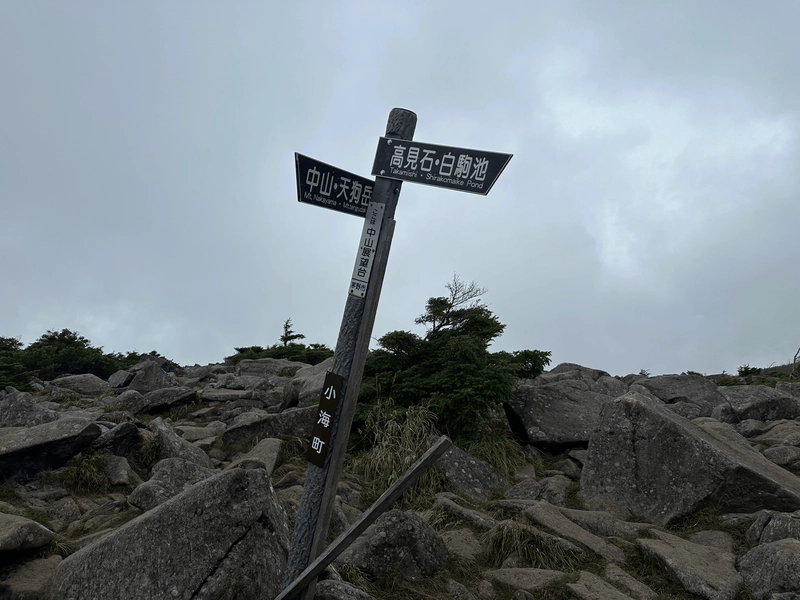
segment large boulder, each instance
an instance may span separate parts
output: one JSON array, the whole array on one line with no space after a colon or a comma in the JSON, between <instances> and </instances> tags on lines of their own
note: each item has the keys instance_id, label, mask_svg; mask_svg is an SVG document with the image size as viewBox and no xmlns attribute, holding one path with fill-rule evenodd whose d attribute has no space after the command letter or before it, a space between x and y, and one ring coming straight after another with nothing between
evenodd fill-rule
<instances>
[{"instance_id":1,"label":"large boulder","mask_svg":"<svg viewBox=\"0 0 800 600\"><path fill-rule=\"evenodd\" d=\"M289 540L285 514L275 497L266 472L261 469L233 469L219 474L198 484L71 555L58 566L50 590L50 600L145 600L181 598L187 600L207 600L223 598L250 600L273 598L281 591L286 564Z\"/></svg>"},{"instance_id":2,"label":"large boulder","mask_svg":"<svg viewBox=\"0 0 800 600\"><path fill-rule=\"evenodd\" d=\"M111 387L108 382L92 374L82 374L78 375L72 375L60 377L52 381L52 385L70 390L85 396L95 396L110 391Z\"/></svg>"},{"instance_id":3,"label":"large boulder","mask_svg":"<svg viewBox=\"0 0 800 600\"><path fill-rule=\"evenodd\" d=\"M128 385L128 389L138 391L144 394L153 391L164 388L177 386L176 381L171 377L167 373L156 360L144 360L128 370L136 373Z\"/></svg>"},{"instance_id":4,"label":"large boulder","mask_svg":"<svg viewBox=\"0 0 800 600\"><path fill-rule=\"evenodd\" d=\"M191 486L212 476L215 472L211 469L203 467L181 458L174 457L162 460L155 464L152 470L151 478L134 489L128 498L129 503L144 511L150 510L183 492Z\"/></svg>"},{"instance_id":5,"label":"large boulder","mask_svg":"<svg viewBox=\"0 0 800 600\"><path fill-rule=\"evenodd\" d=\"M235 424L225 431L222 437L224 443L233 446L246 446L258 439L270 437L293 436L303 438L308 438L317 415L317 406L289 409L280 413L265 413L261 411L254 411L252 415L240 415Z\"/></svg>"},{"instance_id":6,"label":"large boulder","mask_svg":"<svg viewBox=\"0 0 800 600\"><path fill-rule=\"evenodd\" d=\"M178 457L194 463L202 467L211 468L212 464L208 455L201 449L182 438L176 433L160 417L153 420L149 426L151 431L156 435L158 446L158 457L161 461L166 458Z\"/></svg>"},{"instance_id":7,"label":"large boulder","mask_svg":"<svg viewBox=\"0 0 800 600\"><path fill-rule=\"evenodd\" d=\"M643 387L656 397L668 404L686 403L694 405L699 409L698 416L710 416L713 409L725 401L725 397L719 391L714 383L701 375L664 375L644 378L637 380L636 384Z\"/></svg>"},{"instance_id":8,"label":"large boulder","mask_svg":"<svg viewBox=\"0 0 800 600\"><path fill-rule=\"evenodd\" d=\"M7 514L0 512L0 554L10 552L19 552L27 550L40 548L51 542L54 537L54 533L42 525L25 517Z\"/></svg>"},{"instance_id":9,"label":"large boulder","mask_svg":"<svg viewBox=\"0 0 800 600\"><path fill-rule=\"evenodd\" d=\"M736 557L730 553L715 547L694 543L668 533L653 529L651 530L656 539L638 539L637 543L647 557L652 559L668 578L678 582L689 592L711 600L733 600L743 582L742 578L736 570Z\"/></svg>"},{"instance_id":10,"label":"large boulder","mask_svg":"<svg viewBox=\"0 0 800 600\"><path fill-rule=\"evenodd\" d=\"M381 516L339 557L338 561L355 566L372 577L378 578L394 569L399 569L405 578L411 581L417 581L430 576L447 566L449 559L449 555L445 543L432 527L417 515L394 509Z\"/></svg>"},{"instance_id":11,"label":"large boulder","mask_svg":"<svg viewBox=\"0 0 800 600\"><path fill-rule=\"evenodd\" d=\"M0 477L7 479L19 475L24 481L40 471L60 467L71 458L89 446L102 433L99 425L90 419L81 417L64 417L58 420L31 427L21 427L0 428Z\"/></svg>"},{"instance_id":12,"label":"large boulder","mask_svg":"<svg viewBox=\"0 0 800 600\"><path fill-rule=\"evenodd\" d=\"M333 356L314 366L306 366L298 371L283 389L283 397L282 408L313 406L318 404L327 371L333 368Z\"/></svg>"},{"instance_id":13,"label":"large boulder","mask_svg":"<svg viewBox=\"0 0 800 600\"><path fill-rule=\"evenodd\" d=\"M188 404L196 400L197 396L196 391L187 387L169 387L151 391L144 395L144 400L146 403L144 410L150 413L162 411Z\"/></svg>"},{"instance_id":14,"label":"large boulder","mask_svg":"<svg viewBox=\"0 0 800 600\"><path fill-rule=\"evenodd\" d=\"M733 429L727 429L723 434L714 427L703 427L670 411L662 403L637 392L630 392L621 397L607 402L603 408L599 425L592 434L581 478L582 490L589 503L599 507L608 502L622 511L647 518L654 523L664 526L676 518L694 512L705 500L713 500L732 511L749 512L765 508L786 512L800 509L800 479L774 464L742 443L732 443Z\"/></svg>"},{"instance_id":15,"label":"large boulder","mask_svg":"<svg viewBox=\"0 0 800 600\"><path fill-rule=\"evenodd\" d=\"M459 493L481 500L488 500L495 489L505 490L510 486L493 466L455 446L451 446L433 465L440 475L446 487Z\"/></svg>"},{"instance_id":16,"label":"large boulder","mask_svg":"<svg viewBox=\"0 0 800 600\"><path fill-rule=\"evenodd\" d=\"M15 391L0 398L0 427L30 427L54 421L60 416L56 411L42 403L36 401L32 395L26 392Z\"/></svg>"},{"instance_id":17,"label":"large boulder","mask_svg":"<svg viewBox=\"0 0 800 600\"><path fill-rule=\"evenodd\" d=\"M292 377L301 369L309 366L305 363L293 361L285 359L264 358L260 359L246 359L241 361L236 365L235 376L255 376L264 378L279 377Z\"/></svg>"},{"instance_id":18,"label":"large boulder","mask_svg":"<svg viewBox=\"0 0 800 600\"><path fill-rule=\"evenodd\" d=\"M717 418L731 422L736 422L747 419L755 419L761 421L774 421L782 419L793 419L800 416L800 398L767 386L757 386L744 385L740 386L723 386L719 388L728 405L721 407L720 415L714 414Z\"/></svg>"},{"instance_id":19,"label":"large boulder","mask_svg":"<svg viewBox=\"0 0 800 600\"><path fill-rule=\"evenodd\" d=\"M531 444L545 446L556 446L586 444L593 430L597 425L602 405L610 397L591 390L591 383L581 379L568 379L542 385L533 380L520 380L510 399L504 406L510 427L518 437Z\"/></svg>"},{"instance_id":20,"label":"large boulder","mask_svg":"<svg viewBox=\"0 0 800 600\"><path fill-rule=\"evenodd\" d=\"M740 573L757 598L766 599L772 595L786 592L800 595L800 540L788 538L768 543L758 545L739 558L737 566Z\"/></svg>"}]
</instances>

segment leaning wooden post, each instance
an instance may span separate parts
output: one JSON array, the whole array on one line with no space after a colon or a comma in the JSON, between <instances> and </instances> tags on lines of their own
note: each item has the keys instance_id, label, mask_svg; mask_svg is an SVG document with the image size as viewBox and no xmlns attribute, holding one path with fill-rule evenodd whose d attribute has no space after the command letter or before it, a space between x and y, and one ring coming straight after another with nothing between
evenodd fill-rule
<instances>
[{"instance_id":1,"label":"leaning wooden post","mask_svg":"<svg viewBox=\"0 0 800 600\"><path fill-rule=\"evenodd\" d=\"M401 186L399 181L378 176L374 186L361 239L360 250L370 225L370 214L383 213L365 291L354 277L347 299L335 351L332 373L340 377L339 386L344 399L339 404L330 429L329 450L321 467L309 463L299 508L297 513L284 586L288 585L299 576L324 548L360 386L392 240L395 222L394 217ZM411 111L395 108L389 115L385 137L400 140L412 140L416 124L416 115ZM312 581L302 596L303 600L313 599L316 581ZM358 268L360 252L355 261Z\"/></svg>"}]
</instances>

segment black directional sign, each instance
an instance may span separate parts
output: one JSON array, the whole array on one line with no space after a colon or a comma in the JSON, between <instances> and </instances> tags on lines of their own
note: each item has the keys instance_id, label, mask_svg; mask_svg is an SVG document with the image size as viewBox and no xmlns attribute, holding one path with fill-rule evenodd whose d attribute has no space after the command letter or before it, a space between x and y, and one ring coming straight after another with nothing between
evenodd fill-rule
<instances>
[{"instance_id":1,"label":"black directional sign","mask_svg":"<svg viewBox=\"0 0 800 600\"><path fill-rule=\"evenodd\" d=\"M373 191L374 181L348 172L295 152L298 201L307 203L355 215L365 216Z\"/></svg>"},{"instance_id":2,"label":"black directional sign","mask_svg":"<svg viewBox=\"0 0 800 600\"><path fill-rule=\"evenodd\" d=\"M310 444L307 450L307 459L313 464L322 467L328 452L328 446L331 436L331 429L342 394L344 379L338 374L328 371L324 381L317 413L317 419L312 428Z\"/></svg>"},{"instance_id":3,"label":"black directional sign","mask_svg":"<svg viewBox=\"0 0 800 600\"><path fill-rule=\"evenodd\" d=\"M378 146L372 170L373 175L485 195L487 194L513 155L485 151L459 148L381 137Z\"/></svg>"}]
</instances>

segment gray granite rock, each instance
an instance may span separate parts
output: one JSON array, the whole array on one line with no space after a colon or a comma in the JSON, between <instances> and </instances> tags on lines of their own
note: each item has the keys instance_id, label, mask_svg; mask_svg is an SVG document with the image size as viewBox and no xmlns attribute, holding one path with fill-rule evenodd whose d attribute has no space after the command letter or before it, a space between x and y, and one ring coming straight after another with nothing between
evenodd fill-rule
<instances>
[{"instance_id":1,"label":"gray granite rock","mask_svg":"<svg viewBox=\"0 0 800 600\"><path fill-rule=\"evenodd\" d=\"M771 599L780 593L800 593L800 540L792 538L787 538L768 543L760 544L739 558L737 566L740 574L758 599Z\"/></svg>"},{"instance_id":2,"label":"gray granite rock","mask_svg":"<svg viewBox=\"0 0 800 600\"><path fill-rule=\"evenodd\" d=\"M66 558L57 568L50 590L49 600L148 600L166 598L261 600L275 597L282 588L289 543L285 514L275 498L266 471L259 469L232 469L208 479L140 516Z\"/></svg>"},{"instance_id":3,"label":"gray granite rock","mask_svg":"<svg viewBox=\"0 0 800 600\"><path fill-rule=\"evenodd\" d=\"M713 547L693 543L671 534L653 528L652 533L658 539L638 539L637 543L647 557L653 559L667 577L680 583L685 590L711 600L733 600L743 582L742 578L736 570L736 557L732 554Z\"/></svg>"},{"instance_id":4,"label":"gray granite rock","mask_svg":"<svg viewBox=\"0 0 800 600\"><path fill-rule=\"evenodd\" d=\"M39 523L24 517L0 513L0 552L18 552L40 548L50 543L54 537L54 533Z\"/></svg>"},{"instance_id":5,"label":"gray granite rock","mask_svg":"<svg viewBox=\"0 0 800 600\"><path fill-rule=\"evenodd\" d=\"M20 428L0 428L0 477L8 479L19 475L25 481L40 471L60 467L68 460L89 446L101 433L101 426L86 418L64 416L58 420L32 427Z\"/></svg>"},{"instance_id":6,"label":"gray granite rock","mask_svg":"<svg viewBox=\"0 0 800 600\"><path fill-rule=\"evenodd\" d=\"M394 509L382 515L339 557L338 561L355 566L372 577L380 577L396 567L409 581L419 581L434 574L447 566L449 559L448 551L443 541L433 528L417 515Z\"/></svg>"},{"instance_id":7,"label":"gray granite rock","mask_svg":"<svg viewBox=\"0 0 800 600\"><path fill-rule=\"evenodd\" d=\"M605 497L631 513L648 518L653 523L665 525L675 518L694 512L704 501L713 500L732 511L748 512L762 508L789 511L800 509L800 479L741 444L731 442L730 438L712 428L706 429L671 412L661 404L635 392L610 401L604 407L601 422L593 434L581 478L582 491L587 499ZM642 469L640 465L658 465Z\"/></svg>"},{"instance_id":8,"label":"gray granite rock","mask_svg":"<svg viewBox=\"0 0 800 600\"><path fill-rule=\"evenodd\" d=\"M211 468L212 464L208 455L202 450L179 436L159 417L150 422L149 428L156 435L158 444L158 457L161 461L166 458L178 457L193 462L202 467Z\"/></svg>"},{"instance_id":9,"label":"gray granite rock","mask_svg":"<svg viewBox=\"0 0 800 600\"><path fill-rule=\"evenodd\" d=\"M15 391L0 397L0 427L30 427L58 420L60 414L37 400L30 394L26 392Z\"/></svg>"},{"instance_id":10,"label":"gray granite rock","mask_svg":"<svg viewBox=\"0 0 800 600\"><path fill-rule=\"evenodd\" d=\"M214 475L213 470L181 458L174 457L161 460L153 467L151 478L134 489L128 498L129 503L144 511L148 511L185 491L193 485Z\"/></svg>"}]
</instances>

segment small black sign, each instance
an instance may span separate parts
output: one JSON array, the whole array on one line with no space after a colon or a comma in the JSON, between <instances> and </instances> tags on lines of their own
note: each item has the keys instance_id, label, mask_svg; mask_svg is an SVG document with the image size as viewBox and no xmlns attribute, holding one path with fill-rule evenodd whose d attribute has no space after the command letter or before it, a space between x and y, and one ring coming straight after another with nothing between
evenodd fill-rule
<instances>
[{"instance_id":1,"label":"small black sign","mask_svg":"<svg viewBox=\"0 0 800 600\"><path fill-rule=\"evenodd\" d=\"M458 190L477 194L486 195L494 184L513 155L478 150L450 147L412 141L408 141L381 137L378 146L372 170L372 175Z\"/></svg>"},{"instance_id":2,"label":"small black sign","mask_svg":"<svg viewBox=\"0 0 800 600\"><path fill-rule=\"evenodd\" d=\"M295 152L298 201L364 217L372 195L374 181L348 172L300 154Z\"/></svg>"},{"instance_id":3,"label":"small black sign","mask_svg":"<svg viewBox=\"0 0 800 600\"><path fill-rule=\"evenodd\" d=\"M341 398L344 380L341 376L328 370L323 385L316 420L312 428L310 443L307 453L308 462L322 468L328 452L333 422Z\"/></svg>"}]
</instances>

